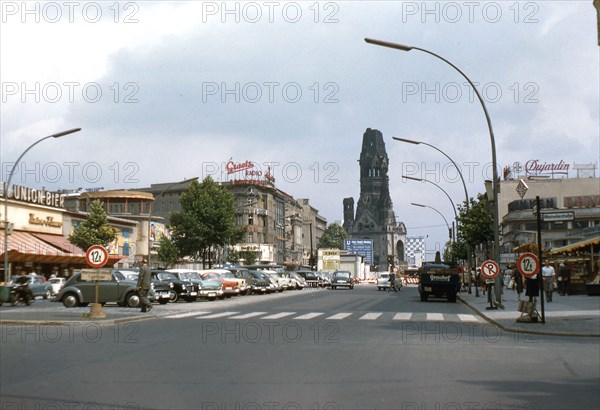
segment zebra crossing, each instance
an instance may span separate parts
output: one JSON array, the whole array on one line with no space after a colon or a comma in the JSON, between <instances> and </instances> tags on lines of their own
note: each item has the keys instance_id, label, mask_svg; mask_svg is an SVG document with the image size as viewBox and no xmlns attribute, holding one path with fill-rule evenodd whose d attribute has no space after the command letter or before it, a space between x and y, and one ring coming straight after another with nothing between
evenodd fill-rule
<instances>
[{"instance_id":1,"label":"zebra crossing","mask_svg":"<svg viewBox=\"0 0 600 410\"><path fill-rule=\"evenodd\" d=\"M475 323L484 322L484 320L478 316L471 314L445 313L430 312L426 313L414 312L338 312L334 313L330 312L295 312L291 311L277 312L253 311L248 312L230 311L212 312L214 311L195 311L166 315L162 317L166 319L174 319L191 318L200 320L217 319L242 320L249 319L272 320L284 319L295 320L324 320L337 321L348 320L371 321L389 321L393 322L402 321L452 322L467 323Z\"/></svg>"}]
</instances>

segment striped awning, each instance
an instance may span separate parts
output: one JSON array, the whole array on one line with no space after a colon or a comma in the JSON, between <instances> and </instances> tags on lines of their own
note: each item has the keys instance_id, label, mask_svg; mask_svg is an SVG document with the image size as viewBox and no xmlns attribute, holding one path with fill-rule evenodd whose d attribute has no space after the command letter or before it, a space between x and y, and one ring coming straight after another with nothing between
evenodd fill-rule
<instances>
[{"instance_id":1,"label":"striped awning","mask_svg":"<svg viewBox=\"0 0 600 410\"><path fill-rule=\"evenodd\" d=\"M586 251L595 246L600 245L600 236L591 239L579 242L569 245L558 248L553 249L551 252L552 255L568 252L579 251Z\"/></svg>"},{"instance_id":2,"label":"striped awning","mask_svg":"<svg viewBox=\"0 0 600 410\"><path fill-rule=\"evenodd\" d=\"M68 239L61 235L57 235L34 233L19 231L14 231L8 238L8 246L9 261L14 262L29 262L46 263L69 264L86 264L85 251L70 243ZM111 266L126 256L120 256L110 255L106 265ZM3 258L5 252L4 245L4 231L0 231L0 255Z\"/></svg>"}]
</instances>

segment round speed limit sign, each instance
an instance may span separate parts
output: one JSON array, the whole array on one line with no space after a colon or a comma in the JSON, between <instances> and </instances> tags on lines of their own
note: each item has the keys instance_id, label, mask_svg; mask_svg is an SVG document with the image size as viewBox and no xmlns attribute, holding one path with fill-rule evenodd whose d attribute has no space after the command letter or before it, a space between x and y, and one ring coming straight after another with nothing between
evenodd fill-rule
<instances>
[{"instance_id":1,"label":"round speed limit sign","mask_svg":"<svg viewBox=\"0 0 600 410\"><path fill-rule=\"evenodd\" d=\"M499 264L492 260L487 260L482 264L481 269L481 271L484 277L488 279L492 279L494 278L499 274L500 270Z\"/></svg>"},{"instance_id":2,"label":"round speed limit sign","mask_svg":"<svg viewBox=\"0 0 600 410\"><path fill-rule=\"evenodd\" d=\"M95 268L101 268L107 263L108 259L108 254L107 249L100 245L92 245L87 249L86 254L86 261L90 267Z\"/></svg>"},{"instance_id":3,"label":"round speed limit sign","mask_svg":"<svg viewBox=\"0 0 600 410\"><path fill-rule=\"evenodd\" d=\"M523 253L519 258L517 263L519 272L526 278L531 278L539 272L540 267L540 263L538 258L535 254L531 253Z\"/></svg>"}]
</instances>

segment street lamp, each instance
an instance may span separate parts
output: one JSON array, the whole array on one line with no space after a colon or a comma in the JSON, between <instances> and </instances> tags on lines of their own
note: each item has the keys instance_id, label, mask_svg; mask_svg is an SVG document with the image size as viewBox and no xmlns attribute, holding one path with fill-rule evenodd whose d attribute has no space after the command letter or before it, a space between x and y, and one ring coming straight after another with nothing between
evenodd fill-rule
<instances>
[{"instance_id":1,"label":"street lamp","mask_svg":"<svg viewBox=\"0 0 600 410\"><path fill-rule=\"evenodd\" d=\"M498 184L497 165L495 144L495 140L490 117L484 102L479 92L471 80L457 67L449 61L442 57L428 50L412 46L405 45L384 41L367 38L364 39L367 43L399 50L404 51L418 50L431 55L441 60L449 65L464 77L473 89L483 109L488 127L491 145L492 154L493 180L494 224L493 228L494 236L493 252L495 261L499 262L499 222L498 193L499 189Z\"/></svg>"},{"instance_id":2,"label":"street lamp","mask_svg":"<svg viewBox=\"0 0 600 410\"><path fill-rule=\"evenodd\" d=\"M444 220L447 226L449 234L450 234L451 231L450 226L447 220L442 213L435 208L427 205L415 203L411 203L411 205L419 207L424 207L429 208L433 210L439 214ZM450 235L449 235L450 237L452 236Z\"/></svg>"},{"instance_id":3,"label":"street lamp","mask_svg":"<svg viewBox=\"0 0 600 410\"><path fill-rule=\"evenodd\" d=\"M469 198L464 178L460 169L453 159L440 149L430 144L425 142L408 139L399 137L391 137L395 140L399 141L413 144L418 145L422 144L430 147L436 150L444 155L454 166L457 170L462 182L465 195L467 209L469 209Z\"/></svg>"},{"instance_id":4,"label":"street lamp","mask_svg":"<svg viewBox=\"0 0 600 410\"><path fill-rule=\"evenodd\" d=\"M148 265L151 269L151 244L150 235L151 225L152 209L152 205L150 204L148 219L148 256ZM193 181L199 179L199 177L194 177L196 178L186 179L173 183L168 186L159 193L156 198L160 197L166 192L174 186L187 182Z\"/></svg>"},{"instance_id":5,"label":"street lamp","mask_svg":"<svg viewBox=\"0 0 600 410\"><path fill-rule=\"evenodd\" d=\"M3 274L6 281L8 278L8 267L9 263L8 246L8 229L9 225L7 213L8 211L8 192L10 188L10 183L16 167L20 161L28 151L36 145L45 140L51 138L59 138L80 131L81 127L68 130L53 134L40 139L28 147L18 158L13 165L9 174L7 182L4 188L4 270Z\"/></svg>"},{"instance_id":6,"label":"street lamp","mask_svg":"<svg viewBox=\"0 0 600 410\"><path fill-rule=\"evenodd\" d=\"M421 182L422 181L430 183L434 185L442 191L447 197L449 199L453 209L455 216L456 221L458 221L458 216L457 211L455 205L449 195L441 186L434 182L426 179L418 178L402 175L402 178L406 178L407 179Z\"/></svg>"}]
</instances>

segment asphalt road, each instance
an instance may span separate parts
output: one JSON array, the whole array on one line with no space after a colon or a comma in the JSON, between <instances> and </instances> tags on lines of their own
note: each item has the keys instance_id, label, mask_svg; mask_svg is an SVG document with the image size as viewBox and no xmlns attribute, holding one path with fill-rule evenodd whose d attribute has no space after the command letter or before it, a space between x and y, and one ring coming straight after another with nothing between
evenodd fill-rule
<instances>
[{"instance_id":1,"label":"asphalt road","mask_svg":"<svg viewBox=\"0 0 600 410\"><path fill-rule=\"evenodd\" d=\"M94 323L66 325L3 325L0 346L0 409L203 409L207 410L310 409L314 410L359 409L455 410L460 409L600 409L600 351L598 339L535 336L503 332L479 318L463 304L440 301L420 302L415 288L404 288L399 294L379 292L372 286L359 286L352 290L309 290L266 296L241 297L214 303L181 303L156 308L157 316L147 320L105 325ZM36 308L62 309L59 304L36 302Z\"/></svg>"}]
</instances>

